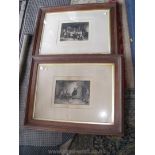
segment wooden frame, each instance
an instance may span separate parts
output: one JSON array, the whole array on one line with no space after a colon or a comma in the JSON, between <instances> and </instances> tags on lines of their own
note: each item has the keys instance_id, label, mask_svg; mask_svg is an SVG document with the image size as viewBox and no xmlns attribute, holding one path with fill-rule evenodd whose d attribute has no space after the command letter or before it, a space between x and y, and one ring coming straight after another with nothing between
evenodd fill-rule
<instances>
[{"instance_id":1,"label":"wooden frame","mask_svg":"<svg viewBox=\"0 0 155 155\"><path fill-rule=\"evenodd\" d=\"M111 53L110 54L118 53L117 36L118 38L117 31L117 10L116 3L105 3L101 4L95 4L79 5L67 6L61 7L57 7L51 8L53 7L40 8L38 16L36 26L34 37L33 43L34 41L33 48L33 55L39 55L39 51L41 39L41 37L43 29L43 24L46 12L47 13L53 13L73 11L79 11L94 10L109 9L110 11L110 46L111 49L110 50ZM101 54L99 53L94 53L97 54ZM55 55L57 54L52 54ZM56 50L55 52L57 52Z\"/></svg>"},{"instance_id":2,"label":"wooden frame","mask_svg":"<svg viewBox=\"0 0 155 155\"><path fill-rule=\"evenodd\" d=\"M32 127L37 129L46 130L51 130L67 132L93 134L114 135L122 135L123 133L123 83L124 85L123 78L123 63L122 56L120 55L84 55L86 56L80 55L57 55L59 56L46 57L42 57L38 56L33 57L32 62L30 78L29 87L25 117L24 125L28 127ZM114 124L110 125L96 124L78 123L64 122L51 121L43 120L37 120L33 119L34 98L35 94L36 83L37 73L38 64L40 64L41 63L47 63L45 64L52 63L52 64L63 63L112 63L115 65L114 78L115 83L114 84Z\"/></svg>"}]
</instances>

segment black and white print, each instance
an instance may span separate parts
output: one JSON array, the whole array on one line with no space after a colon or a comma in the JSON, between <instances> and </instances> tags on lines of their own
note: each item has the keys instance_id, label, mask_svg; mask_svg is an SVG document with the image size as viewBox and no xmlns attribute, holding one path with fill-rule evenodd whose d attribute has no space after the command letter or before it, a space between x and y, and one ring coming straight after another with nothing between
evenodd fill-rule
<instances>
[{"instance_id":1,"label":"black and white print","mask_svg":"<svg viewBox=\"0 0 155 155\"><path fill-rule=\"evenodd\" d=\"M85 105L89 105L90 99L90 81L72 80L56 80L55 91L54 104L70 104Z\"/></svg>"},{"instance_id":2,"label":"black and white print","mask_svg":"<svg viewBox=\"0 0 155 155\"><path fill-rule=\"evenodd\" d=\"M77 22L73 23L62 23L61 28L60 41L83 41L88 40L89 30L89 22Z\"/></svg>"}]
</instances>

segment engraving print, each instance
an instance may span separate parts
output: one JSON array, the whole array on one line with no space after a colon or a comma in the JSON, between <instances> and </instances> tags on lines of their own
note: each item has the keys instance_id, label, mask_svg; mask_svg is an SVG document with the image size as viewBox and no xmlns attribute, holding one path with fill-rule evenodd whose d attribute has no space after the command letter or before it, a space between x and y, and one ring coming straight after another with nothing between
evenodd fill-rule
<instances>
[{"instance_id":1,"label":"engraving print","mask_svg":"<svg viewBox=\"0 0 155 155\"><path fill-rule=\"evenodd\" d=\"M89 27L89 22L77 22L73 23L62 23L61 28L60 41L84 41L88 40L89 30L88 31Z\"/></svg>"},{"instance_id":2,"label":"engraving print","mask_svg":"<svg viewBox=\"0 0 155 155\"><path fill-rule=\"evenodd\" d=\"M54 105L55 104L71 104L88 105L90 101L90 81L72 80L56 80L55 89Z\"/></svg>"}]
</instances>

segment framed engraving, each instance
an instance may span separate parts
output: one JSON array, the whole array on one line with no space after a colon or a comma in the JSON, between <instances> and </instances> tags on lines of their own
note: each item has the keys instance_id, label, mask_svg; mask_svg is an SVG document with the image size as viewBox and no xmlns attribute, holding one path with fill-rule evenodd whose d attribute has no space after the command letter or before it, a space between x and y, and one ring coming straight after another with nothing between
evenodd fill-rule
<instances>
[{"instance_id":1,"label":"framed engraving","mask_svg":"<svg viewBox=\"0 0 155 155\"><path fill-rule=\"evenodd\" d=\"M113 135L121 135L123 132L123 87L122 60L122 56L118 55L86 55L84 58L83 55L70 55L66 56L56 55L58 56L46 57L33 57L32 67L31 72L27 103L27 106L25 118L25 126L34 127L38 129L53 130L69 132L86 133L94 134Z\"/></svg>"},{"instance_id":2,"label":"framed engraving","mask_svg":"<svg viewBox=\"0 0 155 155\"><path fill-rule=\"evenodd\" d=\"M61 27L60 40L61 41L83 41L88 40L89 30L89 22L73 22L75 23L71 22L73 23L62 23Z\"/></svg>"},{"instance_id":3,"label":"framed engraving","mask_svg":"<svg viewBox=\"0 0 155 155\"><path fill-rule=\"evenodd\" d=\"M36 27L34 38L33 53L35 55L45 55L78 54L108 54L117 53L118 49L117 48L117 28L116 3L104 3L102 4L97 4L77 5L61 7L49 8L41 8L39 12Z\"/></svg>"},{"instance_id":4,"label":"framed engraving","mask_svg":"<svg viewBox=\"0 0 155 155\"><path fill-rule=\"evenodd\" d=\"M65 104L82 105L89 105L90 95L90 81L74 80L56 80L55 82L54 93L54 97L53 95L54 100L53 104Z\"/></svg>"}]
</instances>

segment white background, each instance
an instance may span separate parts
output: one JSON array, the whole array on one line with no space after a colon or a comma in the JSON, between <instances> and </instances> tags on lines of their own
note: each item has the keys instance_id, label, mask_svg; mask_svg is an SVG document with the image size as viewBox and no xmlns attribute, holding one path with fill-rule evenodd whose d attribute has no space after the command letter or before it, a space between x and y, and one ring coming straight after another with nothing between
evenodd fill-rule
<instances>
[{"instance_id":1,"label":"white background","mask_svg":"<svg viewBox=\"0 0 155 155\"><path fill-rule=\"evenodd\" d=\"M136 155L154 155L155 153L155 1L153 0L136 0L136 47L135 51L136 55L136 102L135 100L136 106Z\"/></svg>"},{"instance_id":2,"label":"white background","mask_svg":"<svg viewBox=\"0 0 155 155\"><path fill-rule=\"evenodd\" d=\"M136 155L151 155L155 154L155 149L154 145L155 137L155 19L155 0L136 0ZM1 21L0 28L0 35L1 47L0 51L1 57L0 65L1 69L0 84L0 106L1 104L0 113L0 123L1 121L0 139L1 143L0 154L11 155L17 155L19 146L18 142L19 128L18 118L19 114L18 75L18 62L19 56L18 35L19 37L18 28L18 18L19 10L17 1L1 1L1 3L0 16Z\"/></svg>"}]
</instances>

